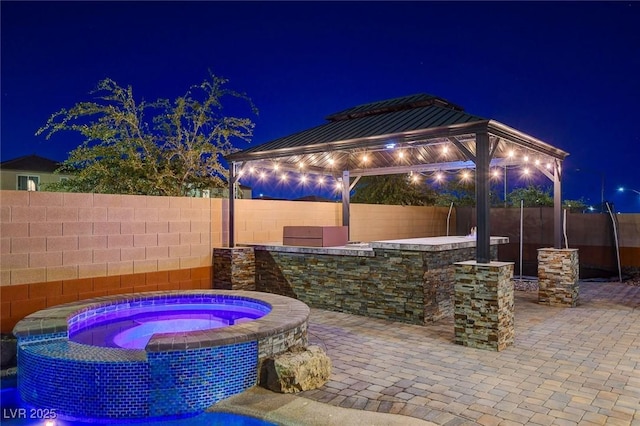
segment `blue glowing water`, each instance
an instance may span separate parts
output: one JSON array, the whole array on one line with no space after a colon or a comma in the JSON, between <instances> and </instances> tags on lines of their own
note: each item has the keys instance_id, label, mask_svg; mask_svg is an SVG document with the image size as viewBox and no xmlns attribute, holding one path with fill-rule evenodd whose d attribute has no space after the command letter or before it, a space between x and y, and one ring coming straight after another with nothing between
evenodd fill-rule
<instances>
[{"instance_id":1,"label":"blue glowing water","mask_svg":"<svg viewBox=\"0 0 640 426\"><path fill-rule=\"evenodd\" d=\"M193 416L174 418L165 418L126 420L110 419L106 420L88 419L79 420L62 418L56 415L54 411L50 410L36 409L23 402L20 398L16 388L7 388L1 390L0 424L10 426L97 426L95 424L149 426L211 426L215 425L234 426L275 426L274 424L256 418L227 413L203 413Z\"/></svg>"},{"instance_id":2,"label":"blue glowing water","mask_svg":"<svg viewBox=\"0 0 640 426\"><path fill-rule=\"evenodd\" d=\"M219 328L257 319L265 315L268 311L265 307L257 305L254 307L241 305L210 303L175 303L173 304L148 305L118 310L97 318L86 326L70 334L69 339L75 342L95 346L124 348L129 349L144 349L153 335L160 333L172 333L203 330Z\"/></svg>"}]
</instances>

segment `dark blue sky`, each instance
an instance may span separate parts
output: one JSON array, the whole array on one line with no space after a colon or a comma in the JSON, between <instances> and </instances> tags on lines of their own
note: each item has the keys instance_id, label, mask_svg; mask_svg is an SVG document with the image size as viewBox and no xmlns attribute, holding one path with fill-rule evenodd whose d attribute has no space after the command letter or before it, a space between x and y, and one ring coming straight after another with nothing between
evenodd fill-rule
<instances>
[{"instance_id":1,"label":"dark blue sky","mask_svg":"<svg viewBox=\"0 0 640 426\"><path fill-rule=\"evenodd\" d=\"M605 199L614 202L617 210L640 212L640 197L630 192L618 193L617 185L640 190L640 133L636 127L640 89L640 2L321 2L67 2L1 2L1 160L34 153L57 160L65 159L68 151L78 144L77 136L58 134L49 141L33 135L51 113L87 99L98 81L108 76L122 85L132 85L137 98L173 98L205 79L209 70L230 80L230 88L248 93L259 109L253 145L320 124L331 113L363 103L417 93L429 93L463 106L468 113L498 120L571 153L565 162L564 198L583 198L595 204L600 202L601 176L605 177ZM257 188L268 195L270 188Z\"/></svg>"}]
</instances>

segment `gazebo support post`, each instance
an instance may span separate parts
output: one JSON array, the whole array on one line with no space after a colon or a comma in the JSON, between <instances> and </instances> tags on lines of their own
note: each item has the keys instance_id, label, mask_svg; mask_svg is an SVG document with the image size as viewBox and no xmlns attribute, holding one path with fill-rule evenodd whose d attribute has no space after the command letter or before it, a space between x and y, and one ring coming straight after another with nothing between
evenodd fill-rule
<instances>
[{"instance_id":1,"label":"gazebo support post","mask_svg":"<svg viewBox=\"0 0 640 426\"><path fill-rule=\"evenodd\" d=\"M347 239L350 240L350 231L349 227L350 219L350 174L348 170L342 171L342 192L341 196L342 202L342 226L347 226Z\"/></svg>"},{"instance_id":2,"label":"gazebo support post","mask_svg":"<svg viewBox=\"0 0 640 426\"><path fill-rule=\"evenodd\" d=\"M488 132L477 132L476 137L476 219L477 225L476 248L476 261L479 263L490 263L490 205L489 200L490 184L490 148Z\"/></svg>"},{"instance_id":3,"label":"gazebo support post","mask_svg":"<svg viewBox=\"0 0 640 426\"><path fill-rule=\"evenodd\" d=\"M554 169L553 182L554 186L553 190L554 196L554 248L561 249L563 244L562 204L561 173L561 162L557 160L554 163Z\"/></svg>"},{"instance_id":4,"label":"gazebo support post","mask_svg":"<svg viewBox=\"0 0 640 426\"><path fill-rule=\"evenodd\" d=\"M229 189L229 203L228 234L228 246L232 249L235 245L235 222L234 218L235 212L235 186L237 178L236 177L236 162L232 162L229 171L229 177L228 181Z\"/></svg>"},{"instance_id":5,"label":"gazebo support post","mask_svg":"<svg viewBox=\"0 0 640 426\"><path fill-rule=\"evenodd\" d=\"M500 351L514 343L514 311L513 262L505 262L491 261L490 250L490 206L489 199L490 163L491 153L488 132L477 132L475 160L476 168L476 220L477 224L476 247L476 261L455 262L454 306L454 322L455 343L476 348Z\"/></svg>"}]
</instances>

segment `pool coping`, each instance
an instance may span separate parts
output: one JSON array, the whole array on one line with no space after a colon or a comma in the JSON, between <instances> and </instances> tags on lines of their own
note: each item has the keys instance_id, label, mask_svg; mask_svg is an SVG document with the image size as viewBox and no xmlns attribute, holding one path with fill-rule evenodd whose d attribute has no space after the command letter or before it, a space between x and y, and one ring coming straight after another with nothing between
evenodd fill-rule
<instances>
[{"instance_id":1,"label":"pool coping","mask_svg":"<svg viewBox=\"0 0 640 426\"><path fill-rule=\"evenodd\" d=\"M235 344L251 341L258 341L300 326L307 322L310 312L309 306L298 300L270 293L236 290L179 290L177 291L160 291L140 293L130 293L94 298L43 309L27 316L17 323L13 330L14 335L20 339L37 340L37 336L55 335L60 339L59 334L66 333L68 341L69 320L84 311L91 310L117 302L122 303L129 301L185 295L222 296L255 300L265 303L271 307L271 312L256 320L221 328L206 330L172 333L157 334L152 337L144 350L128 349L115 349L119 351L130 351L157 352L186 350Z\"/></svg>"}]
</instances>

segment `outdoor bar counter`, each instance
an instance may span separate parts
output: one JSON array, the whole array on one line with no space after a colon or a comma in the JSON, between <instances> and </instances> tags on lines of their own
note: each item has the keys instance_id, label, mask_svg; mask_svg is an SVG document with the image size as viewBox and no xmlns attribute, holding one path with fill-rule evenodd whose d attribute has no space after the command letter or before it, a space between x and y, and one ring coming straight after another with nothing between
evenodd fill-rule
<instances>
[{"instance_id":1,"label":"outdoor bar counter","mask_svg":"<svg viewBox=\"0 0 640 426\"><path fill-rule=\"evenodd\" d=\"M297 298L312 307L415 324L427 324L453 314L454 263L475 259L476 237L458 236L448 236L376 241L364 244L349 244L338 247L316 247L290 246L279 244L248 244L244 246L252 248L255 256L255 289ZM508 243L508 237L491 237L491 258L497 259L497 245Z\"/></svg>"}]
</instances>

